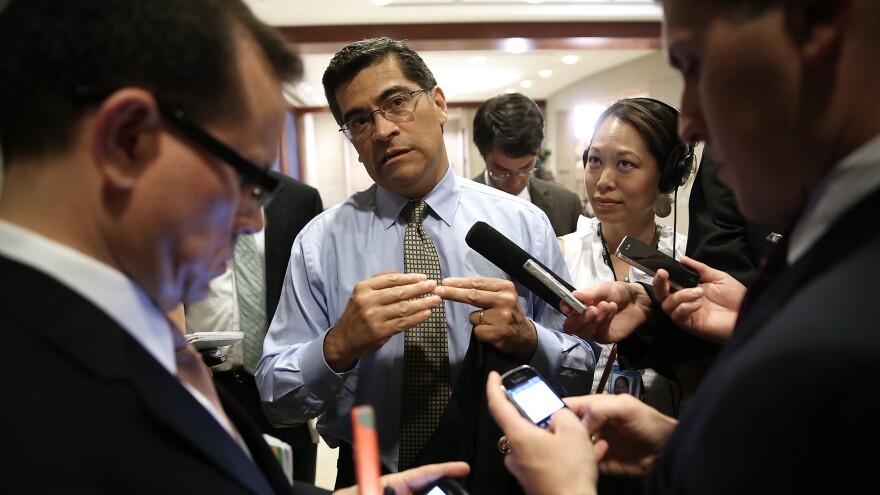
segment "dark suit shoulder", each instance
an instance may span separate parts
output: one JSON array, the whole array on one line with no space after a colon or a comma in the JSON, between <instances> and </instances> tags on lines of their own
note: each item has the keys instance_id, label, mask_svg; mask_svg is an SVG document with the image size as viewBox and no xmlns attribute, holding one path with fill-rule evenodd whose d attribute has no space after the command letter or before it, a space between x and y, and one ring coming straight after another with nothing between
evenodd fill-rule
<instances>
[{"instance_id":1,"label":"dark suit shoulder","mask_svg":"<svg viewBox=\"0 0 880 495\"><path fill-rule=\"evenodd\" d=\"M235 445L220 435L226 434L201 405L152 356L109 316L78 294L37 270L0 257L0 313L14 316L3 321L4 339L16 352L6 354L0 366L16 378L4 386L4 419L0 424L5 451L15 455L4 462L4 484L34 493L51 493L62 487L65 493L189 494L194 493L269 494L273 492L247 457L224 450ZM46 470L46 452L59 461ZM156 473L176 473L172 482Z\"/></svg>"},{"instance_id":2,"label":"dark suit shoulder","mask_svg":"<svg viewBox=\"0 0 880 495\"><path fill-rule=\"evenodd\" d=\"M485 171L481 172L477 175L471 178L472 181L482 184L486 184L485 177Z\"/></svg>"},{"instance_id":3,"label":"dark suit shoulder","mask_svg":"<svg viewBox=\"0 0 880 495\"><path fill-rule=\"evenodd\" d=\"M577 222L583 210L581 200L577 194L559 185L532 177L529 182L529 191L532 203L542 209L548 217L557 236L565 235L575 231L577 227Z\"/></svg>"}]
</instances>

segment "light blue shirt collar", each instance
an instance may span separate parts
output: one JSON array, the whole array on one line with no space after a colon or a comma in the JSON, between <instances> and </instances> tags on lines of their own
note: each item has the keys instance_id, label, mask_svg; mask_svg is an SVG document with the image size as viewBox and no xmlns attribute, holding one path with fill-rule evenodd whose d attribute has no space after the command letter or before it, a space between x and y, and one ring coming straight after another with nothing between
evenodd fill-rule
<instances>
[{"instance_id":1,"label":"light blue shirt collar","mask_svg":"<svg viewBox=\"0 0 880 495\"><path fill-rule=\"evenodd\" d=\"M430 208L430 212L444 222L448 226L452 224L461 193L460 179L454 172L452 167L448 167L446 173L439 183L423 198ZM394 225L406 205L411 200L377 185L376 198L377 212L387 230Z\"/></svg>"}]
</instances>

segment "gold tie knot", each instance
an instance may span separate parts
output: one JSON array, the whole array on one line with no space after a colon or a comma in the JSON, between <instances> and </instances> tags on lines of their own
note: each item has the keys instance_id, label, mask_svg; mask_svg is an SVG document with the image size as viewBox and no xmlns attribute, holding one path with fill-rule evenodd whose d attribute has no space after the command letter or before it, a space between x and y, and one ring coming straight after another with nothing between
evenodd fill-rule
<instances>
[{"instance_id":1,"label":"gold tie knot","mask_svg":"<svg viewBox=\"0 0 880 495\"><path fill-rule=\"evenodd\" d=\"M420 224L423 222L427 209L427 203L423 200L412 200L406 205L408 223L413 224Z\"/></svg>"}]
</instances>

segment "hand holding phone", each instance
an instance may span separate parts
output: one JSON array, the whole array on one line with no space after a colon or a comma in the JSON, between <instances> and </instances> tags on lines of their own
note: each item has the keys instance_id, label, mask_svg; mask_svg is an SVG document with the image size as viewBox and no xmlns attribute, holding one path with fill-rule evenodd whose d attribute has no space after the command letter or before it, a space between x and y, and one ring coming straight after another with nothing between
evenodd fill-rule
<instances>
[{"instance_id":1,"label":"hand holding phone","mask_svg":"<svg viewBox=\"0 0 880 495\"><path fill-rule=\"evenodd\" d=\"M543 379L533 367L524 364L507 372L501 376L502 386L507 396L520 412L524 416L542 428L548 428L552 415L559 410L566 407L563 401Z\"/></svg>"},{"instance_id":2,"label":"hand holding phone","mask_svg":"<svg viewBox=\"0 0 880 495\"><path fill-rule=\"evenodd\" d=\"M669 285L676 290L695 287L699 284L700 280L699 274L685 267L675 259L651 247L634 237L626 235L621 242L615 254L621 259L650 275L654 276L659 269L665 269L669 274Z\"/></svg>"}]
</instances>

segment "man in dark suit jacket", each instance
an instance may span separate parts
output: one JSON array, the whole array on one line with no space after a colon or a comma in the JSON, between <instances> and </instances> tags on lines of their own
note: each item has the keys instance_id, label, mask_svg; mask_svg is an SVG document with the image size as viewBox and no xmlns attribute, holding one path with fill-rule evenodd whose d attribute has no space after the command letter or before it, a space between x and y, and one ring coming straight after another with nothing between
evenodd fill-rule
<instances>
[{"instance_id":1,"label":"man in dark suit jacket","mask_svg":"<svg viewBox=\"0 0 880 495\"><path fill-rule=\"evenodd\" d=\"M0 460L3 490L12 493L188 494L201 493L265 495L294 493L262 436L241 410L203 378L209 372L199 360L177 360L196 351L174 348L180 337L164 314L180 304L203 298L209 281L224 269L238 235L262 229L261 207L279 185L265 170L275 160L286 111L280 83L298 78L303 64L276 32L256 19L241 1L157 0L142 2L34 0L7 2L0 12L0 45L16 49L0 51L0 130L4 168L0 215L0 328L7 351L0 363L4 376ZM434 466L427 480L390 480L415 489L442 474L466 475L467 465ZM315 493L306 486L295 493Z\"/></svg>"},{"instance_id":2,"label":"man in dark suit jacket","mask_svg":"<svg viewBox=\"0 0 880 495\"><path fill-rule=\"evenodd\" d=\"M297 234L315 216L323 210L322 201L318 190L286 175L274 171L270 173L283 185L264 209L265 223L263 248L265 259L266 315L267 319L265 331L278 303L292 245ZM264 433L271 435L290 444L293 450L293 477L297 480L314 484L316 474L317 446L307 424L279 429L270 425L263 412L258 391L252 374L245 370L240 362L230 363L235 368L212 372L216 383L220 383L250 415ZM232 307L235 303L229 295L234 293L231 288L234 279L230 276L212 282L212 289L217 282L229 284L228 290L210 291L206 299L186 306L186 332L239 331L232 320ZM245 331L245 339L253 338L253 334ZM216 324L226 325L217 329Z\"/></svg>"},{"instance_id":3,"label":"man in dark suit jacket","mask_svg":"<svg viewBox=\"0 0 880 495\"><path fill-rule=\"evenodd\" d=\"M575 413L590 418L585 429L571 412L553 418L562 436L529 443L523 454L544 453L541 464L549 470L522 469L518 475L537 481L545 492L555 492L547 480L564 479L570 492L589 493L598 467L591 460L597 451L604 454L599 466L634 473L650 469L648 493L876 493L880 405L869 397L874 377L880 373L880 337L875 306L880 284L880 121L875 110L880 102L880 83L871 62L880 50L880 4L873 0L794 2L707 2L695 0L663 0L669 60L685 75L682 135L687 141L709 140L721 179L730 186L745 217L766 224L790 224L750 285L741 306L724 306L716 296L726 289L715 280L732 280L704 270L703 288L678 291L668 298L690 316L693 330L705 332L724 311L739 310L734 332L679 424L640 403L616 396L587 396L568 403ZM513 443L536 438L494 388L498 377L489 377L490 405ZM577 487L572 487L572 471L555 462L555 456L579 459ZM616 321L638 320L632 306L617 308ZM529 459L508 459L508 466L528 466Z\"/></svg>"},{"instance_id":4,"label":"man in dark suit jacket","mask_svg":"<svg viewBox=\"0 0 880 495\"><path fill-rule=\"evenodd\" d=\"M546 213L557 236L561 236L575 231L578 219L584 209L578 195L562 187L533 177L544 136L544 121L540 110L534 101L519 93L512 93L498 96L485 101L476 112L473 124L474 142L486 163L486 169L472 179L477 182L489 185L513 195L526 198Z\"/></svg>"}]
</instances>

